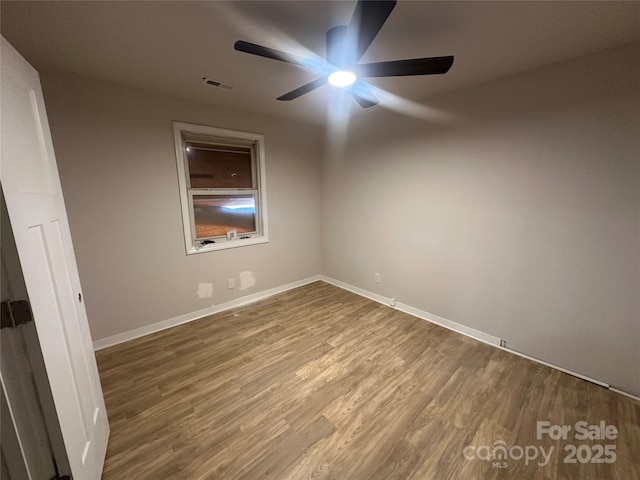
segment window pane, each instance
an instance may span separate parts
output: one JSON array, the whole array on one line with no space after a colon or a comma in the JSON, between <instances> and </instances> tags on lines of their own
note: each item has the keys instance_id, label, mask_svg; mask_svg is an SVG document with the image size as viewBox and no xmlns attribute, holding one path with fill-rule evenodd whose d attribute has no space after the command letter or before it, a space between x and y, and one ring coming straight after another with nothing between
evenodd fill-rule
<instances>
[{"instance_id":1,"label":"window pane","mask_svg":"<svg viewBox=\"0 0 640 480\"><path fill-rule=\"evenodd\" d=\"M255 199L253 195L198 195L193 197L193 206L196 234L197 239L218 236L225 236L228 230L236 229L239 234L256 232L255 211Z\"/></svg>"},{"instance_id":2,"label":"window pane","mask_svg":"<svg viewBox=\"0 0 640 480\"><path fill-rule=\"evenodd\" d=\"M237 147L231 146L202 144L187 142L187 155L189 167L190 188L253 188L252 162L251 149L247 147Z\"/></svg>"}]
</instances>

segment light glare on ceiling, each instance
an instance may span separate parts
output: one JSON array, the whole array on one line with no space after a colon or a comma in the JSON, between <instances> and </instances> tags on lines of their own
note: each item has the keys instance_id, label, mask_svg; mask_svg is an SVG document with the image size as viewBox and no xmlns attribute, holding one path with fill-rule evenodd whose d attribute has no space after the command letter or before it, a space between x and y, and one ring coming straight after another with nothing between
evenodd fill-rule
<instances>
[{"instance_id":1,"label":"light glare on ceiling","mask_svg":"<svg viewBox=\"0 0 640 480\"><path fill-rule=\"evenodd\" d=\"M335 86L344 87L351 85L355 82L356 76L353 72L349 71L336 71L329 75L328 79L329 83Z\"/></svg>"}]
</instances>

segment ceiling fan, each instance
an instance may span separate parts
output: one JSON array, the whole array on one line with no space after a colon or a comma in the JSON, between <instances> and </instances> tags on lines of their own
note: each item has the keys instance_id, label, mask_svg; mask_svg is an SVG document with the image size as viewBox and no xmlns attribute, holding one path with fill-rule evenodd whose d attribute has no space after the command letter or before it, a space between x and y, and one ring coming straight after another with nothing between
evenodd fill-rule
<instances>
[{"instance_id":1,"label":"ceiling fan","mask_svg":"<svg viewBox=\"0 0 640 480\"><path fill-rule=\"evenodd\" d=\"M379 103L371 88L362 78L442 74L447 73L453 64L454 56L448 56L397 60L362 64L358 63L384 24L396 4L396 1L358 0L350 24L333 27L326 33L326 61L290 54L263 46L243 41L235 41L234 48L239 51L297 65L317 75L317 79L278 97L277 100L288 101L295 99L328 83L346 88L356 101L365 109Z\"/></svg>"}]
</instances>

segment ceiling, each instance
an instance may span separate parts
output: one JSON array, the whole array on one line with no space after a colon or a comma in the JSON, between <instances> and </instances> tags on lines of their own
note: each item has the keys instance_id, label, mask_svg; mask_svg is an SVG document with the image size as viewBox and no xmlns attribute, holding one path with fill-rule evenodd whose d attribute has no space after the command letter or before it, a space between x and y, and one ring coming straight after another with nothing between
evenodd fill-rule
<instances>
[{"instance_id":1,"label":"ceiling","mask_svg":"<svg viewBox=\"0 0 640 480\"><path fill-rule=\"evenodd\" d=\"M1 32L39 71L57 70L246 111L319 123L324 122L330 100L338 94L336 87L326 86L291 102L275 101L276 97L314 79L313 75L295 66L238 52L233 49L234 42L240 39L299 54L311 51L324 57L326 31L335 25L348 24L355 5L354 1L287 1L283 2L163 1L122 2L102 1L1 1ZM589 53L640 40L640 2L524 2L400 1L364 57L363 62L431 56L455 55L455 62L448 75L371 79L370 83L394 95L416 103L424 103L430 96L532 69ZM233 91L212 88L201 83L203 76L236 86ZM351 99L353 115L376 115L385 105L362 110Z\"/></svg>"}]
</instances>

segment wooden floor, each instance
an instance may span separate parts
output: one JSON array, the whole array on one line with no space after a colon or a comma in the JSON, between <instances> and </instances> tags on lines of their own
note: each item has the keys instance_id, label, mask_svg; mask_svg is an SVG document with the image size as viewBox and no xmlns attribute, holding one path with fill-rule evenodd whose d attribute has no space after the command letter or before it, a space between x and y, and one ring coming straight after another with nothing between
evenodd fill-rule
<instances>
[{"instance_id":1,"label":"wooden floor","mask_svg":"<svg viewBox=\"0 0 640 480\"><path fill-rule=\"evenodd\" d=\"M449 331L319 281L248 306L225 312L97 352L112 434L103 479L279 479L386 480L397 479L639 479L640 462L640 405L618 394ZM537 420L572 426L579 421L614 424L620 432L616 441L574 441L572 430L567 441L536 440ZM564 463L567 444L583 445L580 459L598 452L598 445L615 445L615 463ZM485 456L502 442L509 449L506 460L465 459L463 452ZM528 462L519 452L536 450L554 448L547 465L539 466L543 456Z\"/></svg>"}]
</instances>

